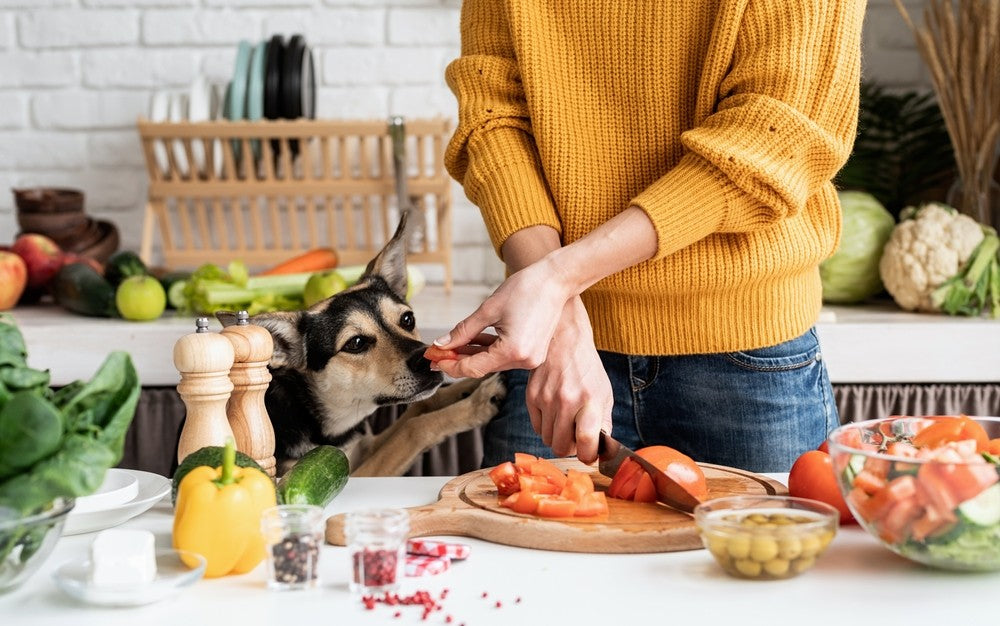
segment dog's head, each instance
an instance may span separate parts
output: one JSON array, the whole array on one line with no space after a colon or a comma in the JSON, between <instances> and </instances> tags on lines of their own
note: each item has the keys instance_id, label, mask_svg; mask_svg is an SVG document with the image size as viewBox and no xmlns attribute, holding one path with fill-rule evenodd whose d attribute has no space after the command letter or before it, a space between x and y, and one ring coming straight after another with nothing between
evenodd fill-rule
<instances>
[{"instance_id":1,"label":"dog's head","mask_svg":"<svg viewBox=\"0 0 1000 626\"><path fill-rule=\"evenodd\" d=\"M274 351L269 365L276 374L292 371L305 379L323 410L322 432L333 438L349 430L380 406L412 402L431 396L443 380L442 373L430 370L430 363L422 357L426 345L420 340L413 311L405 300L407 282L404 215L393 237L368 265L363 275L355 285L303 311L266 313L253 316L250 321L269 330L274 340ZM225 326L236 322L233 314L217 314Z\"/></svg>"}]
</instances>

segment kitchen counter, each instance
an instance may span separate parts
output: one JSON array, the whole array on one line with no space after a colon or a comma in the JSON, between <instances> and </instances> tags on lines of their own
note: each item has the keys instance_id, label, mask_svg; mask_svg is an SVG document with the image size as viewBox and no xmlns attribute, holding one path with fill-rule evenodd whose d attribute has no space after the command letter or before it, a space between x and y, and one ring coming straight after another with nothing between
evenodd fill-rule
<instances>
[{"instance_id":1,"label":"kitchen counter","mask_svg":"<svg viewBox=\"0 0 1000 626\"><path fill-rule=\"evenodd\" d=\"M1000 381L1000 321L901 312L889 302L857 307L836 306L824 307L817 327L832 383L993 383ZM172 346L179 337L194 330L193 318L168 314L156 321L143 323L75 316L54 306L19 307L12 311L26 339L32 366L51 370L55 386L91 376L110 349L130 351L144 386L174 386L180 380L172 362ZM459 286L447 295L441 287L429 287L415 297L412 303L423 337L429 341L447 331L458 321L473 311L493 289L487 286Z\"/></svg>"},{"instance_id":2,"label":"kitchen counter","mask_svg":"<svg viewBox=\"0 0 1000 626\"><path fill-rule=\"evenodd\" d=\"M960 574L926 568L892 554L860 528L844 527L813 569L798 577L782 581L746 581L726 576L705 550L652 554L626 555L564 553L508 547L468 538L456 539L472 546L470 557L439 576L405 579L401 594L423 589L436 595L449 588L444 610L421 622L419 608L378 606L369 612L348 593L349 562L346 548L323 546L320 563L321 587L309 591L269 592L264 583L264 564L246 575L203 580L169 600L139 608L109 609L84 606L63 595L52 582L52 573L62 562L86 555L93 533L62 538L45 564L23 587L0 597L0 615L5 625L73 624L79 626L186 624L333 624L337 626L387 624L446 624L445 615L453 615L453 625L483 626L519 624L613 624L655 622L735 626L802 624L939 624L955 621L989 623L996 620L995 592L1000 586L1000 573ZM425 478L354 478L326 510L330 514L372 507L405 507L431 503L448 477ZM172 514L168 498L124 526L154 531L158 546L169 546ZM788 475L771 475L784 482Z\"/></svg>"}]
</instances>

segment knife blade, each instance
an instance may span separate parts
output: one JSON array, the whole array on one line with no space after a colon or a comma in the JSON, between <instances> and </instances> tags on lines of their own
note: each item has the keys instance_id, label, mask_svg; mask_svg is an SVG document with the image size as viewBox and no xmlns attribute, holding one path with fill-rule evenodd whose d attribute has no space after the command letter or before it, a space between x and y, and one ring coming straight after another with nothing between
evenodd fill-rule
<instances>
[{"instance_id":1,"label":"knife blade","mask_svg":"<svg viewBox=\"0 0 1000 626\"><path fill-rule=\"evenodd\" d=\"M606 431L601 431L598 450L599 463L598 468L601 474L613 478L622 463L626 458L630 458L652 477L658 501L672 508L691 514L696 506L701 503L701 499L692 494L664 472L642 457L613 438Z\"/></svg>"}]
</instances>

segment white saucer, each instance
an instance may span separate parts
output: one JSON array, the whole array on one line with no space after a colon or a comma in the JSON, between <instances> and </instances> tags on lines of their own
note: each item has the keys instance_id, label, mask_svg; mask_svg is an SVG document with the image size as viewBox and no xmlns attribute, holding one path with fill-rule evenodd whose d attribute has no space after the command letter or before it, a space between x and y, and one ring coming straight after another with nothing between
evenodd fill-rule
<instances>
[{"instance_id":1,"label":"white saucer","mask_svg":"<svg viewBox=\"0 0 1000 626\"><path fill-rule=\"evenodd\" d=\"M82 513L75 510L68 514L62 535L70 535L91 532L116 526L146 511L171 491L171 479L153 473L135 470L117 470L136 477L139 492L132 500L118 504Z\"/></svg>"},{"instance_id":2,"label":"white saucer","mask_svg":"<svg viewBox=\"0 0 1000 626\"><path fill-rule=\"evenodd\" d=\"M206 565L206 560L200 555L188 552L183 552L188 558L197 563L197 567L191 568L181 560L182 551L168 549L156 551L157 572L156 578L148 584L120 587L95 587L90 583L91 561L86 557L70 561L61 565L53 574L57 587L69 595L85 603L103 606L138 606L155 602L171 596L202 578Z\"/></svg>"},{"instance_id":3,"label":"white saucer","mask_svg":"<svg viewBox=\"0 0 1000 626\"><path fill-rule=\"evenodd\" d=\"M107 470L103 483L96 492L88 496L76 498L71 515L75 515L104 510L118 506L134 500L138 494L138 481L136 476L125 470L113 468Z\"/></svg>"}]
</instances>

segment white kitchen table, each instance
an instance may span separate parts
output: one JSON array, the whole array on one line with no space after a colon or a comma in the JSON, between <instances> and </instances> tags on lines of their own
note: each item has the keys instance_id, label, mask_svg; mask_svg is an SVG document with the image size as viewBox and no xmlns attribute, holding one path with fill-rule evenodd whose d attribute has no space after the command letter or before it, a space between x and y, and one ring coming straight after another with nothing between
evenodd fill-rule
<instances>
[{"instance_id":1,"label":"white kitchen table","mask_svg":"<svg viewBox=\"0 0 1000 626\"><path fill-rule=\"evenodd\" d=\"M320 564L322 586L308 591L274 592L266 589L263 565L247 575L202 580L170 599L144 607L109 609L83 605L62 594L51 579L52 572L61 562L85 555L94 534L63 537L43 567L19 589L0 597L0 625L66 624L76 626L143 626L162 625L206 626L445 624L447 615L453 616L452 626L587 624L617 625L631 623L748 626L877 624L906 626L996 622L1000 573L956 573L925 568L892 554L857 526L843 528L813 569L796 578L778 581L747 581L726 576L705 550L635 555L565 553L509 547L467 538L453 538L471 545L471 556L439 576L405 579L401 594L424 589L436 595L449 588L444 609L422 622L420 607L390 607L380 604L370 612L348 592L349 563L346 548L323 546ZM353 478L326 511L330 514L363 508L416 506L433 502L447 477L416 478ZM169 546L172 512L168 497L124 526L154 531L158 545ZM782 482L788 475L771 475Z\"/></svg>"}]
</instances>

